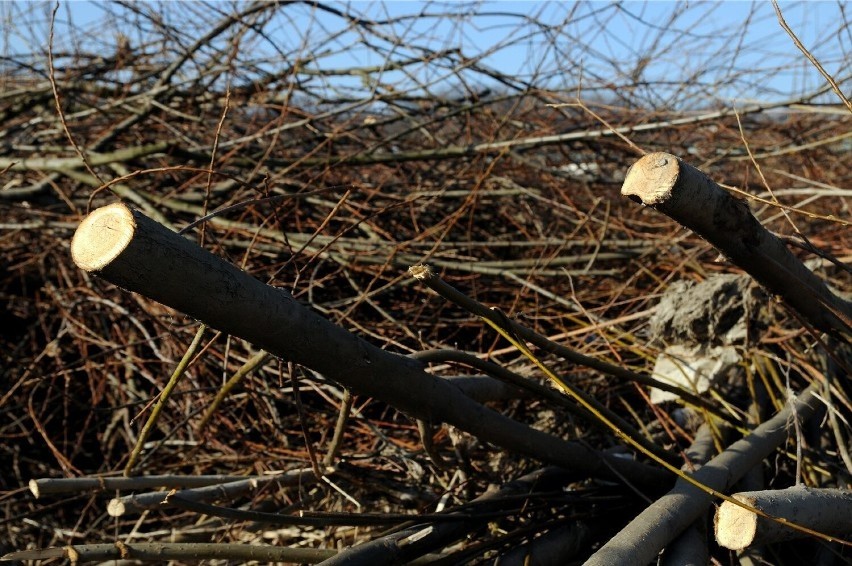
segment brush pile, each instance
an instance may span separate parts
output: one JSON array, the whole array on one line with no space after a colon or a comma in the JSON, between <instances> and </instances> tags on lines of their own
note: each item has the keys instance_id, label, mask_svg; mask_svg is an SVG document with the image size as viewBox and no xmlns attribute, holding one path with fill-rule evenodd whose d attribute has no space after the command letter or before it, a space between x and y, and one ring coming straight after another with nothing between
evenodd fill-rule
<instances>
[{"instance_id":1,"label":"brush pile","mask_svg":"<svg viewBox=\"0 0 852 566\"><path fill-rule=\"evenodd\" d=\"M587 61L585 74L561 56L524 76L503 73L482 53L406 31L411 17L369 18L338 6L261 3L168 5L116 4L104 9L110 32L94 36L40 4L17 5L19 30L71 29L79 33L4 60L0 80L0 369L0 552L29 551L17 560L73 555L49 547L103 545L79 560L155 556L179 543L199 543L172 560L313 562L343 560L363 542L362 563L412 562L521 564L528 552L557 564L584 561L675 483L668 471L655 493L604 476L590 477L500 449L456 427L419 421L312 370L262 353L252 343L208 329L143 445L131 476L169 476L152 486L81 482L60 493L29 480L53 478L120 478L158 396L198 333L200 323L141 295L128 293L75 267L69 253L70 238L87 212L120 200L190 239L376 346L403 355L456 349L549 389L538 367L476 317L411 279L407 267L423 263L456 289L577 353L636 374L661 378L660 355L687 339L731 350L705 389L679 384L707 402L703 408L672 394L652 404L652 388L536 348L547 367L620 417L679 468L702 423L713 423L708 459L780 410L812 383L829 378L817 416L798 428L743 480L753 490L806 486L847 489L852 481L850 354L842 336L822 335L760 289L705 241L661 214L620 196L627 169L645 152L671 152L737 192L757 218L842 297L850 286L850 113L826 82L784 96L754 87L768 76L731 66L720 80L713 58L669 80L642 71L662 52L620 63L622 72L596 76L607 61L572 24L544 26L533 17L507 16L513 28L555 48L571 44ZM477 398L505 416L562 439L664 470L585 414L549 397L474 379ZM710 280L736 286L706 293L708 319L652 318L668 289L694 290ZM801 564L820 553L850 558L849 547L807 538L763 547L761 557L775 564ZM459 381L494 371L431 354L426 370ZM419 18L463 29L489 17L459 4ZM599 29L623 7L580 4L570 22L594 15ZM332 55L368 50L379 64L336 67ZM757 100L745 103L710 98L710 79ZM184 494L168 505L158 487L217 491L210 499ZM725 565L738 560L709 534L707 552ZM222 386L240 371L246 373L202 423ZM295 21L313 22L294 40ZM733 51L714 54L715 62L735 60ZM506 45L526 41L507 32ZM378 543L394 539L394 552Z\"/></svg>"}]
</instances>

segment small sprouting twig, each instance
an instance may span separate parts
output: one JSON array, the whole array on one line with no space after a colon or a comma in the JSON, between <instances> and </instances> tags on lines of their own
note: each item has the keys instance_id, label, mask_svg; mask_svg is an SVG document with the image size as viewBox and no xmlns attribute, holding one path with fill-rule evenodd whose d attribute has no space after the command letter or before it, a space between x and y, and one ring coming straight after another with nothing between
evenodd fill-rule
<instances>
[{"instance_id":1,"label":"small sprouting twig","mask_svg":"<svg viewBox=\"0 0 852 566\"><path fill-rule=\"evenodd\" d=\"M752 164L776 207L779 203L771 186L764 175L759 163L755 158L747 139L739 113L735 112L735 116L739 130L741 139ZM802 234L798 227L793 221L785 208L780 208L782 214L797 234L807 241L806 237Z\"/></svg>"},{"instance_id":2,"label":"small sprouting twig","mask_svg":"<svg viewBox=\"0 0 852 566\"><path fill-rule=\"evenodd\" d=\"M354 400L350 390L347 387L343 392L343 397L341 404L332 439L327 452L323 460L324 466L331 466L342 444L343 436Z\"/></svg>"},{"instance_id":3,"label":"small sprouting twig","mask_svg":"<svg viewBox=\"0 0 852 566\"><path fill-rule=\"evenodd\" d=\"M641 156L647 154L647 151L641 148L626 136L624 128L616 128L586 105L578 95L574 103L553 104L547 105L554 107L577 107L581 109L607 128L608 131L617 136L623 141L632 149Z\"/></svg>"},{"instance_id":4,"label":"small sprouting twig","mask_svg":"<svg viewBox=\"0 0 852 566\"><path fill-rule=\"evenodd\" d=\"M210 159L209 171L205 185L205 194L202 209L202 216L207 216L213 178L213 174L218 146L220 142L221 134L230 106L230 99L231 95L230 82L226 86L226 90L223 110L215 132ZM199 235L199 245L203 246L205 241L206 229L207 224L203 223Z\"/></svg>"},{"instance_id":5,"label":"small sprouting twig","mask_svg":"<svg viewBox=\"0 0 852 566\"><path fill-rule=\"evenodd\" d=\"M183 375L195 353L201 344L201 340L206 329L206 325L201 324L192 342L161 393L148 419L143 428L131 453L124 470L124 476L130 476L147 438L156 422L164 406L170 395Z\"/></svg>"},{"instance_id":6,"label":"small sprouting twig","mask_svg":"<svg viewBox=\"0 0 852 566\"><path fill-rule=\"evenodd\" d=\"M322 471L319 466L314 447L308 434L308 429L299 391L299 384L296 375L295 365L292 361L287 363L289 373L301 429L312 469L317 479L321 480L324 476Z\"/></svg>"}]
</instances>

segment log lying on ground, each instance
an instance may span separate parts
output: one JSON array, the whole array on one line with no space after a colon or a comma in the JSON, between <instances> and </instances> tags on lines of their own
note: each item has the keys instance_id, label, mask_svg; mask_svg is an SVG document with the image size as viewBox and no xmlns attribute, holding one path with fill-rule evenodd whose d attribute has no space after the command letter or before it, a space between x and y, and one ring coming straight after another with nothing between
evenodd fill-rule
<instances>
[{"instance_id":1,"label":"log lying on ground","mask_svg":"<svg viewBox=\"0 0 852 566\"><path fill-rule=\"evenodd\" d=\"M267 487L271 484L281 487L288 487L300 485L310 485L318 480L311 469L307 468L286 471L284 474L246 478L192 488L186 488L179 491L162 491L128 495L111 499L107 506L107 513L113 517L119 517L129 513L140 513L144 510L158 508L170 497L175 495L190 501L210 502L218 500L225 500L230 501L251 492Z\"/></svg>"},{"instance_id":2,"label":"log lying on ground","mask_svg":"<svg viewBox=\"0 0 852 566\"><path fill-rule=\"evenodd\" d=\"M515 421L468 398L448 382L425 372L421 362L385 351L335 325L297 302L288 291L266 285L229 263L123 204L113 204L94 211L84 220L72 239L71 252L77 266L125 289L137 292L220 330L246 340L275 355L313 369L344 386L387 403L413 417L434 423L446 422L505 449L567 468L585 476L620 478L655 493L671 484L671 476L661 469L637 462L604 455L580 443L565 441Z\"/></svg>"},{"instance_id":3,"label":"log lying on ground","mask_svg":"<svg viewBox=\"0 0 852 566\"><path fill-rule=\"evenodd\" d=\"M128 490L159 488L175 488L179 489L201 487L248 479L243 476L213 475L187 476L169 475L157 475L153 476L121 477L44 478L40 479L31 479L28 484L31 492L36 499L48 494L71 493L79 493L83 491Z\"/></svg>"},{"instance_id":4,"label":"log lying on ground","mask_svg":"<svg viewBox=\"0 0 852 566\"><path fill-rule=\"evenodd\" d=\"M710 508L713 499L711 495L680 478L671 491L648 507L600 549L586 562L586 566L614 566L643 565L653 562L661 550ZM789 420L794 416L804 421L813 416L821 402L815 394L819 389L815 383L776 414L745 437L735 443L691 475L694 479L718 492L726 492L753 467L758 465L789 437Z\"/></svg>"},{"instance_id":5,"label":"log lying on ground","mask_svg":"<svg viewBox=\"0 0 852 566\"><path fill-rule=\"evenodd\" d=\"M781 517L794 523L830 536L847 537L852 530L852 491L836 489L816 489L801 486L780 490L769 490L737 493L733 495L735 499L775 517ZM715 528L716 540L721 546L734 550L741 550L753 545L759 545L801 538L809 535L757 515L729 502L722 502L715 515Z\"/></svg>"},{"instance_id":6,"label":"log lying on ground","mask_svg":"<svg viewBox=\"0 0 852 566\"><path fill-rule=\"evenodd\" d=\"M646 155L637 161L627 173L621 192L625 196L655 208L701 236L766 288L780 297L819 330L849 335L852 316L852 304L834 295L827 286L787 249L781 240L765 229L751 213L746 202L736 198L707 177L704 173L668 153L657 152Z\"/></svg>"},{"instance_id":7,"label":"log lying on ground","mask_svg":"<svg viewBox=\"0 0 852 566\"><path fill-rule=\"evenodd\" d=\"M118 542L106 544L94 544L46 548L12 552L1 557L1 561L47 560L60 558L75 564L87 562L118 561L122 563L134 563L140 561L159 563L166 563L173 560L189 563L196 563L201 560L235 561L239 563L260 562L316 564L338 552L332 549L317 549L281 547L240 543L171 543L167 542L141 543L133 542L129 544Z\"/></svg>"}]
</instances>

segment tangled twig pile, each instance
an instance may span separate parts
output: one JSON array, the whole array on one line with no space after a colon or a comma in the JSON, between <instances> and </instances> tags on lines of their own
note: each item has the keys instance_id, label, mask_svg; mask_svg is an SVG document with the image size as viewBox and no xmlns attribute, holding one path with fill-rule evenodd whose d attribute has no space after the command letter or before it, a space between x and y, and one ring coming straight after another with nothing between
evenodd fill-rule
<instances>
[{"instance_id":1,"label":"tangled twig pile","mask_svg":"<svg viewBox=\"0 0 852 566\"><path fill-rule=\"evenodd\" d=\"M649 208L638 206L619 195L628 167L644 153L662 151L681 156L744 199L756 217L833 289L849 289L849 116L826 85L766 103L686 105L713 71L709 62L675 85L643 75L655 52L615 80L599 79L563 64L518 77L492 68L488 53L432 44L407 31L411 17L370 18L331 6L251 3L232 13L196 13L199 5L172 5L184 29L142 3L109 7L140 30L138 36L121 35L99 52L59 47L5 61L0 98L2 253L0 425L0 483L6 551L29 551L17 559L63 556L84 560L157 557L313 562L522 561L528 552L562 562L587 558L674 483L675 477L622 441L584 408L550 389L537 365L467 311L413 283L407 267L423 263L478 303L499 308L495 321L535 347L536 356L661 460L680 467L694 440L707 439L700 463L788 407L794 394L830 377L814 409L826 418L785 434L786 443L745 476L751 490L794 486L848 488L851 476L847 343L772 298L738 311L744 331L730 346L737 357L705 392L664 382L654 362L670 344L648 331L659 298L677 281L699 282L739 270L706 241ZM199 333L198 321L140 294L128 293L74 266L68 249L73 232L90 211L119 200L294 299L339 327L435 376L484 412L467 414L451 395L384 403L381 382L359 391L333 341L310 344L322 363L268 355L257 349L284 333L260 319L242 320L260 338L252 344L215 327ZM572 24L544 25L541 14L510 19L516 29L557 47L568 42L597 65L607 62ZM848 556L848 549L813 539L766 547L764 558L793 564L821 549ZM334 67L327 56L357 49L370 51L382 64ZM181 377L146 439L139 433L172 373ZM421 19L461 26L489 15L458 12L420 14ZM276 39L288 16L313 22L297 43ZM673 391L675 399L651 404L649 386ZM596 17L620 15L621 7L582 6ZM488 423L514 423L511 445ZM36 4L17 21L39 21ZM137 447L131 478L119 478ZM578 454L593 454L599 461L571 464ZM83 481L57 488L47 477ZM180 491L146 494L152 485ZM557 86L544 80L556 72L564 82Z\"/></svg>"}]
</instances>

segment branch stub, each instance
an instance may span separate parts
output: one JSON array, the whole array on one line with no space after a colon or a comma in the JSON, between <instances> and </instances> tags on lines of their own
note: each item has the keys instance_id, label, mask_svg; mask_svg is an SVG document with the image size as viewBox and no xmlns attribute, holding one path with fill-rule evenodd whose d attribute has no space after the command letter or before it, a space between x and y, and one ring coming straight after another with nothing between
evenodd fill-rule
<instances>
[{"instance_id":1,"label":"branch stub","mask_svg":"<svg viewBox=\"0 0 852 566\"><path fill-rule=\"evenodd\" d=\"M642 156L628 171L621 190L621 194L633 200L638 200L645 205L654 205L664 202L670 198L671 192L677 181L680 170L680 163L677 157L671 154L662 152L657 152Z\"/></svg>"},{"instance_id":2,"label":"branch stub","mask_svg":"<svg viewBox=\"0 0 852 566\"><path fill-rule=\"evenodd\" d=\"M87 272L96 272L101 270L121 254L131 242L136 229L136 222L130 209L121 203L115 203L96 210L86 217L78 228L71 242L71 252L73 260L77 266Z\"/></svg>"}]
</instances>

